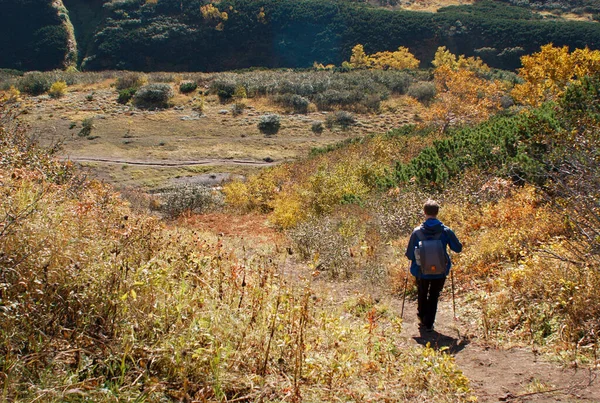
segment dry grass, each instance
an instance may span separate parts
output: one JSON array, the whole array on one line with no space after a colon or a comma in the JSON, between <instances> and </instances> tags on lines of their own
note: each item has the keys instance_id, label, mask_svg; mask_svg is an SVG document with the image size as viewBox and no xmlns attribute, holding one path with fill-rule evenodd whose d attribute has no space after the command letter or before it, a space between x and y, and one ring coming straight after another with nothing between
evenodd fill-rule
<instances>
[{"instance_id":1,"label":"dry grass","mask_svg":"<svg viewBox=\"0 0 600 403\"><path fill-rule=\"evenodd\" d=\"M64 149L63 154L74 159L86 157L139 161L190 161L206 159L222 159L251 160L261 162L266 159L278 162L297 158L306 154L313 148L333 144L350 137L388 130L398 125L411 121L413 106L402 102L383 115L358 116L363 123L347 131L327 130L317 136L311 129L313 121L324 120L325 116L319 112L310 113L306 115L283 115L281 131L275 136L266 137L259 132L257 125L260 115L270 112L282 112L281 107L274 104L267 98L261 97L244 100L249 108L238 117L231 116L230 105L220 104L214 95L205 98L204 115L200 117L192 110L193 96L177 94L173 101L176 107L168 110L143 112L120 106L116 102L117 92L108 86L114 81L105 80L95 84L80 84L70 87L68 95L59 100L31 98L25 98L23 106L27 113L24 117L44 145L61 140ZM141 186L150 189L165 184L168 169L130 169L139 172L134 175L119 171L120 167L107 164L94 163L89 165L101 177L118 186ZM219 167L210 168L202 171L247 173L250 169L230 166L225 162L217 163ZM92 117L94 127L90 136L83 138L76 136L83 120ZM193 169L172 168L170 176L193 175ZM227 114L220 113L227 109Z\"/></svg>"},{"instance_id":2,"label":"dry grass","mask_svg":"<svg viewBox=\"0 0 600 403\"><path fill-rule=\"evenodd\" d=\"M331 301L330 295L315 295L304 273L296 272L293 279L283 276L288 254L253 239L239 240L214 236L197 229L204 223L183 220L171 228L144 214L134 214L111 187L73 176L70 167L49 158L47 153L31 146L22 132L11 127L11 117L2 116L0 154L3 191L0 195L0 266L2 270L2 298L5 309L0 311L0 367L3 399L16 402L139 401L157 402L168 400L191 401L337 401L342 400L418 402L435 399L442 402L473 402L467 379L457 370L452 357L429 348L406 348L399 336L401 321L383 307L357 310L358 303L341 306Z\"/></svg>"},{"instance_id":3,"label":"dry grass","mask_svg":"<svg viewBox=\"0 0 600 403\"><path fill-rule=\"evenodd\" d=\"M473 4L474 1L464 0L415 0L417 1L412 1L409 5L400 7L403 9L414 11L433 12L437 12L438 9L449 6L468 5Z\"/></svg>"}]
</instances>

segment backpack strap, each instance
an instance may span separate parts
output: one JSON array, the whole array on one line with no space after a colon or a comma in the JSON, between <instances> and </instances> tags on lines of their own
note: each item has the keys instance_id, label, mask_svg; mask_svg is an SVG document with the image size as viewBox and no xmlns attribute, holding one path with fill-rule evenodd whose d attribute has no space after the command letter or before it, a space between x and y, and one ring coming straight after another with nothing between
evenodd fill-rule
<instances>
[{"instance_id":1,"label":"backpack strap","mask_svg":"<svg viewBox=\"0 0 600 403\"><path fill-rule=\"evenodd\" d=\"M415 234L419 240L419 241L434 240L439 240L444 232L444 230L430 237L426 236L424 232L422 227L415 231Z\"/></svg>"}]
</instances>

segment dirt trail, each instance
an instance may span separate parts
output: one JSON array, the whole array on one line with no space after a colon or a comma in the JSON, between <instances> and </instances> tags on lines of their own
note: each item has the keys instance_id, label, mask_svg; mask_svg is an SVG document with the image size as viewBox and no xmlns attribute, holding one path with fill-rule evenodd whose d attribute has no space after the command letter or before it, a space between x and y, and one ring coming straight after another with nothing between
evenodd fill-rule
<instances>
[{"instance_id":1,"label":"dirt trail","mask_svg":"<svg viewBox=\"0 0 600 403\"><path fill-rule=\"evenodd\" d=\"M475 329L469 329L467 324L453 318L453 314L450 287L445 287L439 305L435 331L431 333L420 332L416 318L416 301L407 298L405 304L402 333L406 345L419 346L428 345L439 350L443 349L454 356L459 368L469 380L480 403L494 402L531 403L567 402L572 403L600 403L600 373L587 368L565 368L536 353L530 348L515 348L503 350L490 346L474 337ZM243 236L258 243L264 242L279 244L283 251L287 249L285 237L269 227L265 216L255 215L231 217L219 214L208 214L194 217L187 223L217 232L226 237L236 237ZM403 299L397 295L391 296L380 285L368 284L361 280L347 281L330 281L318 276L314 279L313 292L330 296L340 303L360 293L369 295L390 307L400 315ZM289 255L282 269L282 273L289 281L298 276L309 277L311 270L294 256Z\"/></svg>"},{"instance_id":2,"label":"dirt trail","mask_svg":"<svg viewBox=\"0 0 600 403\"><path fill-rule=\"evenodd\" d=\"M416 302L407 300L405 305L403 335L410 341L420 345L425 345L429 342L432 347L440 349L446 347L448 352L454 356L458 366L469 380L478 397L478 402L560 402L600 402L600 380L598 372L582 368L564 368L535 353L529 348L515 348L503 350L488 346L485 342L472 338L466 325L459 320L453 320L452 304L445 295L446 299L440 302L435 331L431 333L420 332L416 318ZM391 302L399 311L401 307L402 299L395 299Z\"/></svg>"},{"instance_id":3,"label":"dirt trail","mask_svg":"<svg viewBox=\"0 0 600 403\"><path fill-rule=\"evenodd\" d=\"M240 165L249 166L270 166L280 163L275 161L248 160L244 160L221 158L215 158L195 160L179 161L155 160L140 160L122 159L102 157L66 157L66 156L61 159L79 163L88 162L128 165L147 166L170 167L180 167L201 165L216 166Z\"/></svg>"},{"instance_id":4,"label":"dirt trail","mask_svg":"<svg viewBox=\"0 0 600 403\"><path fill-rule=\"evenodd\" d=\"M416 301L406 299L403 318L403 327L401 335L407 345L424 346L428 343L435 349L445 351L454 356L458 367L470 381L479 402L545 403L556 402L583 403L600 403L600 371L587 368L566 368L555 362L550 362L547 357L534 353L531 348L498 349L473 336L475 329L469 329L467 325L459 320L454 320L449 286L443 292L438 311L434 333L426 333L419 330L416 314ZM402 297L388 295L379 287L359 281L341 282L321 280L315 286L316 292L323 291L342 301L355 296L357 292L368 294L391 308L400 316L402 303Z\"/></svg>"}]
</instances>

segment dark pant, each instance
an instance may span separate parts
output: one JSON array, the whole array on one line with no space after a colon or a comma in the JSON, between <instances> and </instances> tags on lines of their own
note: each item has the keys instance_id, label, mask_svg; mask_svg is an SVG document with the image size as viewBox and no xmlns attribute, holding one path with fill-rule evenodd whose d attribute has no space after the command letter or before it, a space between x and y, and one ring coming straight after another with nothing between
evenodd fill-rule
<instances>
[{"instance_id":1,"label":"dark pant","mask_svg":"<svg viewBox=\"0 0 600 403\"><path fill-rule=\"evenodd\" d=\"M437 279L418 279L417 277L416 282L418 293L418 316L425 327L432 328L435 321L439 296L443 288L445 282L445 278Z\"/></svg>"}]
</instances>

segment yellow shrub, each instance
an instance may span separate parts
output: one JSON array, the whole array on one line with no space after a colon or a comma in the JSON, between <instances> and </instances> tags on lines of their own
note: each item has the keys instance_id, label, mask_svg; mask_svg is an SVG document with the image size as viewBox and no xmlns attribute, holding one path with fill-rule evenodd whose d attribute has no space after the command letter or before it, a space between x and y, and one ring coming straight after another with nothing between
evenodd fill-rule
<instances>
[{"instance_id":1,"label":"yellow shrub","mask_svg":"<svg viewBox=\"0 0 600 403\"><path fill-rule=\"evenodd\" d=\"M3 93L0 93L0 102L8 103L12 103L21 101L20 94L21 96L21 92L13 86L10 86L9 90Z\"/></svg>"},{"instance_id":2,"label":"yellow shrub","mask_svg":"<svg viewBox=\"0 0 600 403\"><path fill-rule=\"evenodd\" d=\"M502 96L506 93L503 85L496 81L490 81L479 77L472 70L465 68L454 69L445 64L435 69L434 76L434 81L436 85L437 93L433 104L425 113L425 119L443 127L452 124L475 122L481 122L500 109Z\"/></svg>"},{"instance_id":3,"label":"yellow shrub","mask_svg":"<svg viewBox=\"0 0 600 403\"><path fill-rule=\"evenodd\" d=\"M62 81L58 81L54 83L53 83L48 93L51 97L56 99L64 96L66 92L67 86L66 82Z\"/></svg>"},{"instance_id":4,"label":"yellow shrub","mask_svg":"<svg viewBox=\"0 0 600 403\"><path fill-rule=\"evenodd\" d=\"M519 75L525 82L521 84L517 84L511 94L516 101L526 105L536 106L545 101L555 99L563 93L568 83L575 79L600 72L600 51L591 51L587 49L577 49L570 54L568 47L554 47L551 43L541 47L540 52L524 56L520 59L523 66L519 71Z\"/></svg>"},{"instance_id":5,"label":"yellow shrub","mask_svg":"<svg viewBox=\"0 0 600 403\"><path fill-rule=\"evenodd\" d=\"M305 204L299 194L294 191L289 192L278 193L272 203L273 211L270 217L270 221L274 224L283 229L288 229L296 226L298 223L306 218L306 211Z\"/></svg>"},{"instance_id":6,"label":"yellow shrub","mask_svg":"<svg viewBox=\"0 0 600 403\"><path fill-rule=\"evenodd\" d=\"M419 65L419 60L415 58L408 48L400 46L397 51L391 52L387 51L383 52L379 52L369 56L370 65L375 68L387 70L388 69L400 70L405 69L416 69Z\"/></svg>"},{"instance_id":7,"label":"yellow shrub","mask_svg":"<svg viewBox=\"0 0 600 403\"><path fill-rule=\"evenodd\" d=\"M452 218L463 225L453 228L460 234L464 234L463 240L467 246L462 254L456 257L462 268L471 275L477 275L486 276L489 271L506 263L517 263L541 244L550 240L554 237L566 234L566 229L562 224L561 216L549 207L542 204L542 199L534 187L526 186L496 203L489 203L478 208L472 207L472 212L468 216L457 217L458 213L449 207Z\"/></svg>"},{"instance_id":8,"label":"yellow shrub","mask_svg":"<svg viewBox=\"0 0 600 403\"><path fill-rule=\"evenodd\" d=\"M230 206L234 208L242 211L246 211L250 209L250 193L247 185L240 181L234 181L227 184L223 188L223 192L225 196L225 203Z\"/></svg>"}]
</instances>

